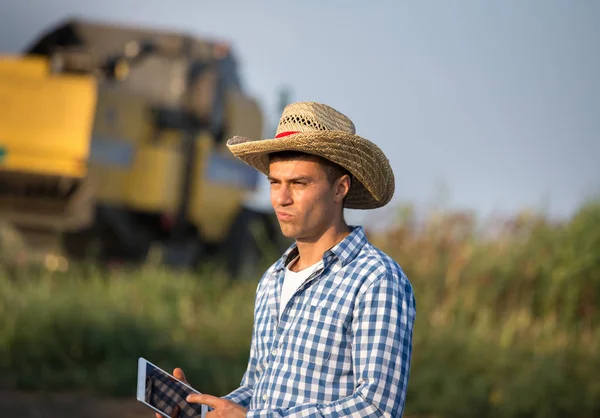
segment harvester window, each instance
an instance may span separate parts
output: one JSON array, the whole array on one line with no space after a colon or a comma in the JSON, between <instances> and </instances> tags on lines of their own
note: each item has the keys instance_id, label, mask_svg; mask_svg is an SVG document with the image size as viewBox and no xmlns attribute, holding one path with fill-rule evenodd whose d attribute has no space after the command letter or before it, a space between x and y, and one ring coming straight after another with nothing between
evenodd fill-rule
<instances>
[{"instance_id":1,"label":"harvester window","mask_svg":"<svg viewBox=\"0 0 600 418\"><path fill-rule=\"evenodd\" d=\"M130 66L128 76L122 82L122 88L142 95L152 102L156 105L161 107L176 108L181 106L186 87L187 69L187 65L186 60L156 55L146 57L143 61Z\"/></svg>"}]
</instances>

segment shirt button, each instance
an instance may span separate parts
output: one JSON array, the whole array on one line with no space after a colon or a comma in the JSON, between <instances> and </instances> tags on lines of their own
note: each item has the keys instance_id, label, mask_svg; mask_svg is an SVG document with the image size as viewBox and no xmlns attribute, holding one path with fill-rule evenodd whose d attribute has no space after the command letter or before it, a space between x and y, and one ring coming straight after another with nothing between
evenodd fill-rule
<instances>
[{"instance_id":1,"label":"shirt button","mask_svg":"<svg viewBox=\"0 0 600 418\"><path fill-rule=\"evenodd\" d=\"M271 352L272 355L275 356L276 356L278 351L276 350L278 349L273 349Z\"/></svg>"},{"instance_id":2,"label":"shirt button","mask_svg":"<svg viewBox=\"0 0 600 418\"><path fill-rule=\"evenodd\" d=\"M263 401L266 401L267 399L267 394L264 394L262 397Z\"/></svg>"}]
</instances>

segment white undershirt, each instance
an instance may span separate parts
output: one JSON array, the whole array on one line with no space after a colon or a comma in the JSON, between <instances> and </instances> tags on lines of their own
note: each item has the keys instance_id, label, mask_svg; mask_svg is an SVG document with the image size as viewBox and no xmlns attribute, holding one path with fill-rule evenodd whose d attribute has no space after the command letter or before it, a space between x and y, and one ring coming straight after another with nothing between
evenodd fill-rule
<instances>
[{"instance_id":1,"label":"white undershirt","mask_svg":"<svg viewBox=\"0 0 600 418\"><path fill-rule=\"evenodd\" d=\"M288 268L297 261L298 257L297 257L289 263L286 267L285 275L281 293L279 316L280 318L287 304L295 292L309 276L321 266L324 261L320 260L316 263L298 272L292 271Z\"/></svg>"}]
</instances>

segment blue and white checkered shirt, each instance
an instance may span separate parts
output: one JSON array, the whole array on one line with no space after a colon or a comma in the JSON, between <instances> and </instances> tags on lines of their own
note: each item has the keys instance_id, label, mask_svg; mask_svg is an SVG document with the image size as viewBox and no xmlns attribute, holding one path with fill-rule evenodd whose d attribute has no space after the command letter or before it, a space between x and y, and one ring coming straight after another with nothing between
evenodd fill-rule
<instances>
[{"instance_id":1,"label":"blue and white checkered shirt","mask_svg":"<svg viewBox=\"0 0 600 418\"><path fill-rule=\"evenodd\" d=\"M411 357L413 328L416 312L416 306L412 286L399 265L392 259L369 242L362 227L352 227L351 234L323 255L323 267L317 270L300 287L285 307L279 305L286 264L298 254L294 243L265 273L257 288L249 362L240 387L224 397L249 409L246 417L401 417L404 409ZM279 322L279 309L284 309Z\"/></svg>"}]
</instances>

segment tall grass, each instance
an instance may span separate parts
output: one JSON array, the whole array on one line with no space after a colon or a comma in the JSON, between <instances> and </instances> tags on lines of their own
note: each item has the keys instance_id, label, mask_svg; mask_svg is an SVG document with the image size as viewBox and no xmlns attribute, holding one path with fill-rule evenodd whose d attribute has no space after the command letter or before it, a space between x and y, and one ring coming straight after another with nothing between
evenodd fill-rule
<instances>
[{"instance_id":1,"label":"tall grass","mask_svg":"<svg viewBox=\"0 0 600 418\"><path fill-rule=\"evenodd\" d=\"M407 210L397 228L374 240L382 248L398 259L414 284L418 305L418 313L408 406L410 411L451 417L482 416L517 417L600 416L600 268L600 203L593 202L586 205L568 222L555 223L540 215L524 213L495 226L494 235L490 229L479 230L473 217L461 213L432 217L429 223L417 225L411 212Z\"/></svg>"},{"instance_id":2,"label":"tall grass","mask_svg":"<svg viewBox=\"0 0 600 418\"><path fill-rule=\"evenodd\" d=\"M408 210L396 228L370 238L400 262L415 287L418 309L406 413L442 417L600 417L600 203L589 203L567 222L555 223L542 216L524 214L496 225L493 235L478 227L474 219L464 214L441 214L419 225ZM209 270L201 274L178 274L156 267L119 271L106 275L87 265L65 274L29 273L16 278L0 273L0 386L57 390L67 388L87 388L111 394L133 396L137 356L143 356L168 370L181 366L192 383L201 390L220 395L236 387L246 365L256 281L230 282L217 272Z\"/></svg>"},{"instance_id":3,"label":"tall grass","mask_svg":"<svg viewBox=\"0 0 600 418\"><path fill-rule=\"evenodd\" d=\"M105 277L98 272L81 271L77 273L35 276L17 281L1 278L0 319L0 367L3 385L40 389L83 388L98 389L113 394L130 395L135 382L137 357L142 356L169 370L176 366L183 367L197 385L205 390L223 392L239 379L247 360L246 348L251 333L254 284L248 282L232 285L224 278L186 274L176 275L157 268L134 271L121 271Z\"/></svg>"}]
</instances>

